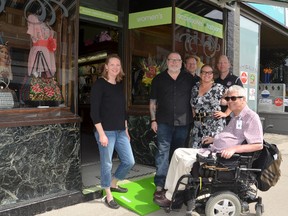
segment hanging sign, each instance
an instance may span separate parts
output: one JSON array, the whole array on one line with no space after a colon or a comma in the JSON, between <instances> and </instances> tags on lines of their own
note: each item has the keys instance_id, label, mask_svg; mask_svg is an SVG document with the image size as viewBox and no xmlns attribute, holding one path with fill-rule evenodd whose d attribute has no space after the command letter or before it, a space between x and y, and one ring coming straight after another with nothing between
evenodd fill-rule
<instances>
[{"instance_id":1,"label":"hanging sign","mask_svg":"<svg viewBox=\"0 0 288 216\"><path fill-rule=\"evenodd\" d=\"M97 10L81 6L80 5L79 12L80 14L84 15L98 18L114 22L118 22L118 15L113 14Z\"/></svg>"},{"instance_id":2,"label":"hanging sign","mask_svg":"<svg viewBox=\"0 0 288 216\"><path fill-rule=\"evenodd\" d=\"M153 26L168 24L171 24L172 22L172 7L168 7L166 8L157 9L151 10L138 12L129 14L129 29L133 29L138 28Z\"/></svg>"},{"instance_id":3,"label":"hanging sign","mask_svg":"<svg viewBox=\"0 0 288 216\"><path fill-rule=\"evenodd\" d=\"M176 14L175 23L182 26L192 29L211 35L215 36L219 38L223 38L223 25L208 19L192 13L179 8L175 8L177 9L175 10Z\"/></svg>"}]
</instances>

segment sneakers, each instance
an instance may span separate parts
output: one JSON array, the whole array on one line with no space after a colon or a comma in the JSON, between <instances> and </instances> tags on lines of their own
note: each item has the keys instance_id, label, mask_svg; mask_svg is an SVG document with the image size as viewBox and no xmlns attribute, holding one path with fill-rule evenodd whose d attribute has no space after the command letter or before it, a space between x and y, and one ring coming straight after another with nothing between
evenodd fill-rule
<instances>
[{"instance_id":1,"label":"sneakers","mask_svg":"<svg viewBox=\"0 0 288 216\"><path fill-rule=\"evenodd\" d=\"M105 202L108 206L109 207L113 209L118 209L120 207L119 204L112 199L109 203L106 196L105 198Z\"/></svg>"}]
</instances>

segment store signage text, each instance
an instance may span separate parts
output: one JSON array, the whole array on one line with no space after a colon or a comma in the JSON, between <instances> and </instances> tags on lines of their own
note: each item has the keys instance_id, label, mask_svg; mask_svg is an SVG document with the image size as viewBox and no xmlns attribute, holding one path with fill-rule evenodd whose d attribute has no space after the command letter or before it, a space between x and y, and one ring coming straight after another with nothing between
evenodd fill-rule
<instances>
[{"instance_id":1,"label":"store signage text","mask_svg":"<svg viewBox=\"0 0 288 216\"><path fill-rule=\"evenodd\" d=\"M223 38L223 26L220 24L210 20L197 15L181 9L180 8L176 8L176 18L175 23L182 26L196 30L211 35L221 38Z\"/></svg>"},{"instance_id":2,"label":"store signage text","mask_svg":"<svg viewBox=\"0 0 288 216\"><path fill-rule=\"evenodd\" d=\"M80 6L79 10L80 14L89 16L98 18L114 22L117 22L118 24L119 17L118 19L118 15L113 14L104 12L102 11L97 10L88 8L86 7Z\"/></svg>"},{"instance_id":3,"label":"store signage text","mask_svg":"<svg viewBox=\"0 0 288 216\"><path fill-rule=\"evenodd\" d=\"M168 8L164 8L146 11L138 12L129 14L129 29L132 29L144 27L162 25L167 24L171 24L172 20L172 8L170 7L166 7Z\"/></svg>"},{"instance_id":4,"label":"store signage text","mask_svg":"<svg viewBox=\"0 0 288 216\"><path fill-rule=\"evenodd\" d=\"M223 26L220 24L192 13L186 11L176 7L175 14L176 12L176 18L175 23L182 26L192 29L218 37L223 39ZM133 13L129 14L129 29L161 25L168 24L172 24L172 10L171 6L166 8L152 10Z\"/></svg>"}]
</instances>

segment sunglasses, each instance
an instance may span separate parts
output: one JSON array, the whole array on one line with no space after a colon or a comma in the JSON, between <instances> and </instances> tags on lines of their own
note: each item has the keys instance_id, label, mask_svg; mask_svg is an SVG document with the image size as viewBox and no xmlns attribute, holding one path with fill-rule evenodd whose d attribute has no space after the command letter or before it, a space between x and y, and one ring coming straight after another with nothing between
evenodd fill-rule
<instances>
[{"instance_id":1,"label":"sunglasses","mask_svg":"<svg viewBox=\"0 0 288 216\"><path fill-rule=\"evenodd\" d=\"M243 96L232 96L230 97L226 97L224 98L227 102L231 100L230 99L233 101L236 101L238 97L239 98L243 98Z\"/></svg>"}]
</instances>

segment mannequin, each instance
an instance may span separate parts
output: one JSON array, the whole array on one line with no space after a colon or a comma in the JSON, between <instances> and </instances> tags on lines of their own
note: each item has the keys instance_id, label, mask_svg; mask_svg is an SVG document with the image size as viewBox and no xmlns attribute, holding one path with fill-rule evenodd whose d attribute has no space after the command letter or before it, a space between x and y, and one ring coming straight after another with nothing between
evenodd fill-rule
<instances>
[{"instance_id":1,"label":"mannequin","mask_svg":"<svg viewBox=\"0 0 288 216\"><path fill-rule=\"evenodd\" d=\"M0 84L3 89L4 86L4 88L8 87L8 86L10 82L13 78L13 76L11 68L11 60L8 47L7 48L7 43L5 44L0 45Z\"/></svg>"},{"instance_id":2,"label":"mannequin","mask_svg":"<svg viewBox=\"0 0 288 216\"><path fill-rule=\"evenodd\" d=\"M54 32L49 25L45 23L40 21L36 15L32 14L28 16L28 28L27 32L31 37L33 45L30 50L28 61L28 76L34 75L36 77L41 77L43 72L45 72L46 77L53 77L56 71L55 59L56 41L54 38ZM50 73L44 66L41 62L37 65L37 57L40 51L42 56L44 56L45 64L47 63Z\"/></svg>"}]
</instances>

